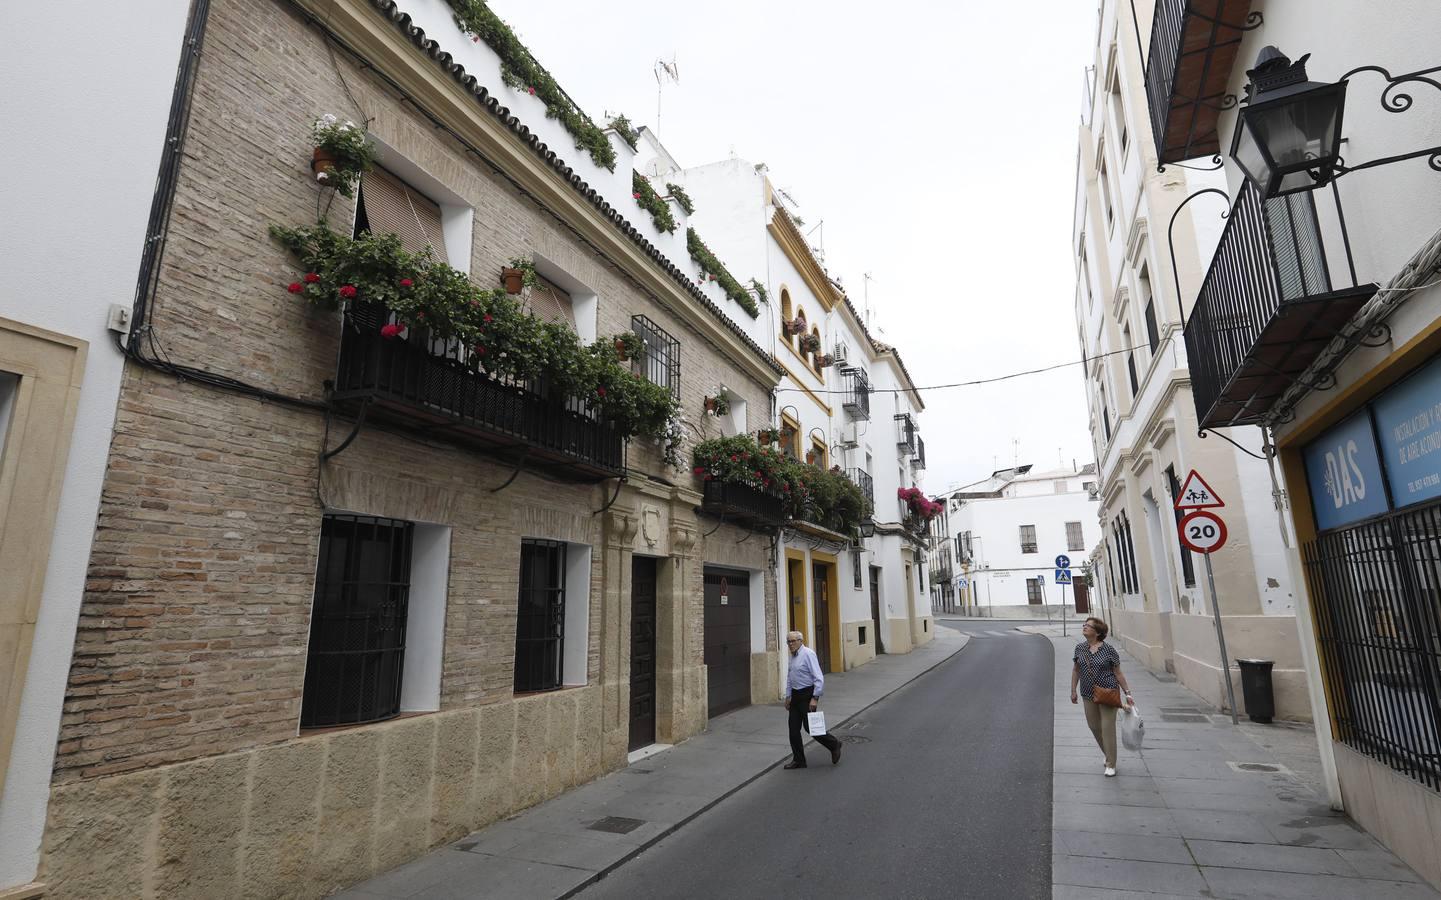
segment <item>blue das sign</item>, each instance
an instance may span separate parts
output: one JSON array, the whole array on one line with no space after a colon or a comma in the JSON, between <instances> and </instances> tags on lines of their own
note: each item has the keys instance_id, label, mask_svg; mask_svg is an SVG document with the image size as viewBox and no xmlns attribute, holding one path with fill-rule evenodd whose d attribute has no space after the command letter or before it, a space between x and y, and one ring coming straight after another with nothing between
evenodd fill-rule
<instances>
[{"instance_id":1,"label":"blue das sign","mask_svg":"<svg viewBox=\"0 0 1441 900\"><path fill-rule=\"evenodd\" d=\"M1441 496L1441 360L1435 360L1399 384L1383 393L1372 404L1385 467L1394 505L1399 508Z\"/></svg>"},{"instance_id":2,"label":"blue das sign","mask_svg":"<svg viewBox=\"0 0 1441 900\"><path fill-rule=\"evenodd\" d=\"M1324 434L1305 448L1303 455L1318 530L1330 529L1386 512L1388 508L1379 455L1368 412L1363 410Z\"/></svg>"}]
</instances>

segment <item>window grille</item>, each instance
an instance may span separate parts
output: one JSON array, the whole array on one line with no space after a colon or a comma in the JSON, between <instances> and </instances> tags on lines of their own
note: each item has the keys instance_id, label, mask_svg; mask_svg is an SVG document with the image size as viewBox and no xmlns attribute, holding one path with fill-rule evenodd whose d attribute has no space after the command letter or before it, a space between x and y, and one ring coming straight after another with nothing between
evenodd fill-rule
<instances>
[{"instance_id":1,"label":"window grille","mask_svg":"<svg viewBox=\"0 0 1441 900\"><path fill-rule=\"evenodd\" d=\"M897 435L896 439L898 448L903 455L914 455L916 451L916 443L917 431L914 419L909 413L900 413L893 417L896 423Z\"/></svg>"},{"instance_id":2,"label":"window grille","mask_svg":"<svg viewBox=\"0 0 1441 900\"><path fill-rule=\"evenodd\" d=\"M667 388L677 400L680 395L680 361L679 342L645 315L635 315L632 319L632 330L642 339L643 349L639 358L635 360L636 372L654 384Z\"/></svg>"},{"instance_id":3,"label":"window grille","mask_svg":"<svg viewBox=\"0 0 1441 900\"><path fill-rule=\"evenodd\" d=\"M320 727L373 721L394 717L400 710L414 523L381 518L347 515L328 515L323 518L301 714L301 727Z\"/></svg>"},{"instance_id":4,"label":"window grille","mask_svg":"<svg viewBox=\"0 0 1441 900\"><path fill-rule=\"evenodd\" d=\"M566 546L562 541L524 540L521 547L521 569L516 637L514 690L519 693L552 690L561 687L564 640Z\"/></svg>"},{"instance_id":5,"label":"window grille","mask_svg":"<svg viewBox=\"0 0 1441 900\"><path fill-rule=\"evenodd\" d=\"M1316 611L1316 629L1339 741L1436 791L1441 788L1441 504L1435 504L1394 512L1349 527L1325 532L1302 548Z\"/></svg>"},{"instance_id":6,"label":"window grille","mask_svg":"<svg viewBox=\"0 0 1441 900\"><path fill-rule=\"evenodd\" d=\"M1065 525L1067 537L1067 543L1068 551L1085 551L1082 522L1067 522Z\"/></svg>"},{"instance_id":7,"label":"window grille","mask_svg":"<svg viewBox=\"0 0 1441 900\"><path fill-rule=\"evenodd\" d=\"M1038 552L1036 529L1034 525L1020 525L1020 541L1022 553L1034 553Z\"/></svg>"},{"instance_id":8,"label":"window grille","mask_svg":"<svg viewBox=\"0 0 1441 900\"><path fill-rule=\"evenodd\" d=\"M842 408L855 420L869 420L870 416L869 399L872 389L865 371L856 367L847 367L840 370L843 381Z\"/></svg>"}]
</instances>

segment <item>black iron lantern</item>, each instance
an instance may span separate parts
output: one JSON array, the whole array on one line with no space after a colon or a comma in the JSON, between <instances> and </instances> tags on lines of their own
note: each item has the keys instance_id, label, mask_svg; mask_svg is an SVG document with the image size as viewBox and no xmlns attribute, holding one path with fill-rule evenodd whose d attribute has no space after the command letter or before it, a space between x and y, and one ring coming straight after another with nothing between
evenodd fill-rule
<instances>
[{"instance_id":1,"label":"black iron lantern","mask_svg":"<svg viewBox=\"0 0 1441 900\"><path fill-rule=\"evenodd\" d=\"M1254 68L1248 71L1247 103L1239 112L1230 154L1245 174L1268 198L1326 185L1335 176L1339 155L1346 82L1322 83L1307 81L1305 67L1309 53L1293 63L1273 45L1262 48Z\"/></svg>"},{"instance_id":2,"label":"black iron lantern","mask_svg":"<svg viewBox=\"0 0 1441 900\"><path fill-rule=\"evenodd\" d=\"M869 538L874 536L876 528L874 519L867 519L859 522L859 529L862 538Z\"/></svg>"}]
</instances>

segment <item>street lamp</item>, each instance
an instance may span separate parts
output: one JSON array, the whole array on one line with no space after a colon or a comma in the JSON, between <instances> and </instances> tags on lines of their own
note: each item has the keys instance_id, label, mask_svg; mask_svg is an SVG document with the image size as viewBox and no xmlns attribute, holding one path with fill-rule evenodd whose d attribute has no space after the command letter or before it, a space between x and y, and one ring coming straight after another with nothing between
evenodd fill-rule
<instances>
[{"instance_id":1,"label":"street lamp","mask_svg":"<svg viewBox=\"0 0 1441 900\"><path fill-rule=\"evenodd\" d=\"M1239 112L1230 154L1248 178L1255 183L1265 197L1275 197L1326 185L1337 175L1346 87L1346 79L1335 83L1308 82L1305 68L1309 53L1293 62L1273 45L1261 49L1254 68L1247 71L1246 104Z\"/></svg>"},{"instance_id":2,"label":"street lamp","mask_svg":"<svg viewBox=\"0 0 1441 900\"><path fill-rule=\"evenodd\" d=\"M866 519L859 523L860 534L862 538L869 538L874 536L876 528L875 519Z\"/></svg>"}]
</instances>

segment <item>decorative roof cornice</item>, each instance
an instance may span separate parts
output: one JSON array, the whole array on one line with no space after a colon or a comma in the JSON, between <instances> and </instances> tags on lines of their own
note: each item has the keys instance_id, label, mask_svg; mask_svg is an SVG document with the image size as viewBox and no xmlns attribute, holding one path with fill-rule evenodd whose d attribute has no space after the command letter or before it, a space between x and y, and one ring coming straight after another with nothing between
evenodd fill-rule
<instances>
[{"instance_id":1,"label":"decorative roof cornice","mask_svg":"<svg viewBox=\"0 0 1441 900\"><path fill-rule=\"evenodd\" d=\"M422 29L414 24L411 16L399 8L396 0L369 0L370 5L389 21L408 41L433 61L509 131L647 256L699 306L725 327L767 370L779 377L784 372L764 349L751 338L678 267L667 258L632 224L552 149L536 135L483 85ZM330 30L326 22L311 15L318 27ZM308 2L295 0L308 12Z\"/></svg>"},{"instance_id":2,"label":"decorative roof cornice","mask_svg":"<svg viewBox=\"0 0 1441 900\"><path fill-rule=\"evenodd\" d=\"M814 296L827 312L833 309L842 296L810 249L809 245L784 207L771 196L767 200L776 210L768 226L769 231L786 256L796 268Z\"/></svg>"}]
</instances>

